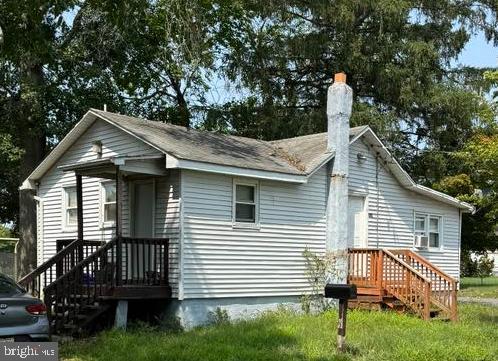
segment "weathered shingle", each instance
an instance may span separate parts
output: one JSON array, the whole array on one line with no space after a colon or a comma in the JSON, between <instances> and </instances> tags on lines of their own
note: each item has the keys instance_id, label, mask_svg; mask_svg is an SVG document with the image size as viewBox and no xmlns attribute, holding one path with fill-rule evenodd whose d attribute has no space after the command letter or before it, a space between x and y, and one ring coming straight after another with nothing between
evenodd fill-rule
<instances>
[{"instance_id":1,"label":"weathered shingle","mask_svg":"<svg viewBox=\"0 0 498 361\"><path fill-rule=\"evenodd\" d=\"M321 133L269 142L250 138L227 135L206 131L191 129L174 125L92 109L93 113L122 128L164 152L169 154L179 159L250 169L262 170L289 174L306 175L331 155L326 150L327 133ZM351 128L351 136L365 128L363 127Z\"/></svg>"},{"instance_id":2,"label":"weathered shingle","mask_svg":"<svg viewBox=\"0 0 498 361\"><path fill-rule=\"evenodd\" d=\"M305 172L308 173L312 171L330 156L327 152L327 133L318 133L309 135L273 141L269 143L287 153L293 158L300 159L301 163L305 168ZM350 139L358 134L367 127L365 126L350 128Z\"/></svg>"}]
</instances>

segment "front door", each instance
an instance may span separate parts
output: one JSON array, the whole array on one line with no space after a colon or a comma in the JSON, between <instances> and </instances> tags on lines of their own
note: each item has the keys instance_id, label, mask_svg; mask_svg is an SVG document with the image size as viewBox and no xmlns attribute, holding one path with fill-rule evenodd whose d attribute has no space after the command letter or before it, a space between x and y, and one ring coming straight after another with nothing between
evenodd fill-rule
<instances>
[{"instance_id":1,"label":"front door","mask_svg":"<svg viewBox=\"0 0 498 361\"><path fill-rule=\"evenodd\" d=\"M350 194L349 198L348 229L348 238L349 246L355 248L367 248L367 220L365 206L365 197L361 196L351 196Z\"/></svg>"},{"instance_id":2,"label":"front door","mask_svg":"<svg viewBox=\"0 0 498 361\"><path fill-rule=\"evenodd\" d=\"M150 181L138 181L134 183L133 192L133 227L132 236L136 238L153 238L154 208L154 185L152 180Z\"/></svg>"},{"instance_id":3,"label":"front door","mask_svg":"<svg viewBox=\"0 0 498 361\"><path fill-rule=\"evenodd\" d=\"M136 241L128 245L131 262L128 269L128 279L135 280L142 280L146 281L153 277L153 262L155 255L152 247L144 244L139 240L145 238L149 239L154 237L154 218L155 200L154 183L152 179L145 181L135 181L131 187L132 195L132 212L131 235Z\"/></svg>"}]
</instances>

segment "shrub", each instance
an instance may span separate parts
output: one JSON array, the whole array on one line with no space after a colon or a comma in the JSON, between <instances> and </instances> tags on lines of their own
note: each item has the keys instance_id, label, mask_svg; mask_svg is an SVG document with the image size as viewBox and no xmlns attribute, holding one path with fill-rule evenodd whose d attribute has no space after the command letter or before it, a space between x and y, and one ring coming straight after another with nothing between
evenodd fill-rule
<instances>
[{"instance_id":1,"label":"shrub","mask_svg":"<svg viewBox=\"0 0 498 361\"><path fill-rule=\"evenodd\" d=\"M223 325L230 324L231 320L229 315L226 309L223 309L219 307L218 307L213 311L209 312L208 319L209 319L209 323L215 325Z\"/></svg>"},{"instance_id":2,"label":"shrub","mask_svg":"<svg viewBox=\"0 0 498 361\"><path fill-rule=\"evenodd\" d=\"M471 253L468 251L463 251L461 255L460 268L460 272L462 277L475 277L477 273L477 261L473 259L472 260Z\"/></svg>"},{"instance_id":3,"label":"shrub","mask_svg":"<svg viewBox=\"0 0 498 361\"><path fill-rule=\"evenodd\" d=\"M477 275L481 280L481 284L483 283L483 279L492 275L492 273L494 266L494 260L491 258L486 254L479 257L478 256L477 263Z\"/></svg>"},{"instance_id":4,"label":"shrub","mask_svg":"<svg viewBox=\"0 0 498 361\"><path fill-rule=\"evenodd\" d=\"M340 275L338 269L339 269L338 264L340 256L338 253L328 252L322 256L312 252L306 248L303 253L306 269L305 274L312 290L311 293L302 295L300 300L302 309L305 313L309 313L313 311L327 311L331 306L331 302L323 297L324 288L327 282L331 281L332 279L345 277L345 275Z\"/></svg>"},{"instance_id":5,"label":"shrub","mask_svg":"<svg viewBox=\"0 0 498 361\"><path fill-rule=\"evenodd\" d=\"M493 270L494 266L494 260L490 257L486 253L479 255L473 257L469 252L463 252L461 258L461 277L478 277L481 279L481 283L483 283L483 279L492 275Z\"/></svg>"}]
</instances>

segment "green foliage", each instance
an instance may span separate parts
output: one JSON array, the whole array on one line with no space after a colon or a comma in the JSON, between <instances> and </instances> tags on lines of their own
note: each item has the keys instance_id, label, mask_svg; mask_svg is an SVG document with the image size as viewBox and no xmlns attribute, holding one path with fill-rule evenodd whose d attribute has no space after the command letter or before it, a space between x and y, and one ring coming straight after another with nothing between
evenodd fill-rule
<instances>
[{"instance_id":1,"label":"green foliage","mask_svg":"<svg viewBox=\"0 0 498 361\"><path fill-rule=\"evenodd\" d=\"M162 317L157 320L157 324L159 325L157 329L164 332L170 332L175 333L182 332L183 330L183 326L182 326L180 318L175 316L163 315Z\"/></svg>"},{"instance_id":2,"label":"green foliage","mask_svg":"<svg viewBox=\"0 0 498 361\"><path fill-rule=\"evenodd\" d=\"M13 253L15 250L16 241L4 240L0 240L0 252L4 252ZM0 225L0 238L12 238L12 230L4 225Z\"/></svg>"},{"instance_id":3,"label":"green foliage","mask_svg":"<svg viewBox=\"0 0 498 361\"><path fill-rule=\"evenodd\" d=\"M121 2L64 0L55 2L5 0L0 3L0 22L3 38L0 49L0 222L17 222L18 208L17 189L21 182L44 157L53 145L58 142L89 108L102 108L105 103L109 110L146 117L188 126L193 120L191 107L205 104L209 80L216 67L215 62L220 46L231 37L231 33L236 30L228 19L238 16L239 5L230 1L162 0L157 1L139 0Z\"/></svg>"},{"instance_id":4,"label":"green foliage","mask_svg":"<svg viewBox=\"0 0 498 361\"><path fill-rule=\"evenodd\" d=\"M458 174L456 175L443 177L440 181L433 184L433 189L455 196L461 196L465 195L469 196L473 194L474 190L474 186L470 177L468 174Z\"/></svg>"},{"instance_id":5,"label":"green foliage","mask_svg":"<svg viewBox=\"0 0 498 361\"><path fill-rule=\"evenodd\" d=\"M220 307L216 307L215 311L211 311L208 316L209 322L210 324L217 325L226 325L231 323L231 320L227 310Z\"/></svg>"},{"instance_id":6,"label":"green foliage","mask_svg":"<svg viewBox=\"0 0 498 361\"><path fill-rule=\"evenodd\" d=\"M461 85L462 73L449 68L449 64L463 49L473 31L485 29L492 40L498 33L493 26L496 22L496 9L494 4L480 3L478 7L468 4L456 6L449 1L439 2L437 7L415 1L392 2L380 1L313 1L291 0L275 2L252 2L245 7L251 10L249 21L242 21L240 35L229 43L233 51L227 56L224 68L230 78L258 94L258 106L266 111L267 118L274 114L277 124L268 124L262 132L268 140L275 135L274 128L289 126L297 135L307 130L292 122L298 116L305 124L312 121L315 129L323 128L325 123L324 113L327 85L335 72L345 71L355 94L355 103L367 107L384 119L381 123L390 123L384 136L390 136L391 131L403 128L399 134L404 142L396 145L407 153L414 146L418 149L425 144L434 142L448 148L464 138L462 132L469 133L482 102L480 97ZM488 22L481 22L481 11L489 12Z\"/></svg>"},{"instance_id":7,"label":"green foliage","mask_svg":"<svg viewBox=\"0 0 498 361\"><path fill-rule=\"evenodd\" d=\"M0 238L11 238L13 237L11 229L3 225L0 225Z\"/></svg>"},{"instance_id":8,"label":"green foliage","mask_svg":"<svg viewBox=\"0 0 498 361\"><path fill-rule=\"evenodd\" d=\"M463 251L461 254L460 265L460 276L463 277L472 277L476 276L477 272L477 263L471 256L471 252L467 251Z\"/></svg>"},{"instance_id":9,"label":"green foliage","mask_svg":"<svg viewBox=\"0 0 498 361\"><path fill-rule=\"evenodd\" d=\"M324 298L323 293L327 281L338 276L337 264L338 262L337 254L329 252L324 255L319 255L306 248L303 253L306 269L305 274L312 291L301 296L301 307L304 312L308 313L317 311L322 312L327 310L330 308L331 304L328 299Z\"/></svg>"},{"instance_id":10,"label":"green foliage","mask_svg":"<svg viewBox=\"0 0 498 361\"><path fill-rule=\"evenodd\" d=\"M461 258L461 277L478 277L481 281L481 286L483 283L484 278L492 276L494 265L494 259L485 253L472 257L469 251L463 251Z\"/></svg>"},{"instance_id":11,"label":"green foliage","mask_svg":"<svg viewBox=\"0 0 498 361\"><path fill-rule=\"evenodd\" d=\"M471 215L465 215L462 233L462 245L464 249L469 249L477 251L493 250L498 249L498 184L496 181L498 178L498 133L494 130L486 132L480 132L467 141L467 142L461 150L455 153L454 160L459 166L461 171L464 171L468 175L465 179L466 187L476 189L474 194L460 192L459 194L449 193L460 197L460 199L470 202L475 206L476 212Z\"/></svg>"},{"instance_id":12,"label":"green foliage","mask_svg":"<svg viewBox=\"0 0 498 361\"><path fill-rule=\"evenodd\" d=\"M489 277L493 274L492 273L494 266L494 260L486 254L482 255L477 258L476 276L480 278L482 283L484 278Z\"/></svg>"},{"instance_id":13,"label":"green foliage","mask_svg":"<svg viewBox=\"0 0 498 361\"><path fill-rule=\"evenodd\" d=\"M427 322L414 317L390 312L348 311L347 343L351 352L341 355L336 354L337 312L331 311L315 315L297 315L293 313L268 313L255 320L236 322L232 324L211 326L177 334L157 332L152 333L139 331L121 332L116 330L105 332L92 339L71 341L60 346L62 359L83 361L146 360L182 361L193 360L215 361L234 360L259 361L328 360L359 361L395 360L416 361L495 360L498 353L498 330L496 323L498 308L475 305L459 305L459 322L453 323L438 321Z\"/></svg>"},{"instance_id":14,"label":"green foliage","mask_svg":"<svg viewBox=\"0 0 498 361\"><path fill-rule=\"evenodd\" d=\"M14 222L17 220L18 206L18 196L19 164L22 154L22 150L14 144L13 137L9 134L2 134L0 131L0 223Z\"/></svg>"}]
</instances>

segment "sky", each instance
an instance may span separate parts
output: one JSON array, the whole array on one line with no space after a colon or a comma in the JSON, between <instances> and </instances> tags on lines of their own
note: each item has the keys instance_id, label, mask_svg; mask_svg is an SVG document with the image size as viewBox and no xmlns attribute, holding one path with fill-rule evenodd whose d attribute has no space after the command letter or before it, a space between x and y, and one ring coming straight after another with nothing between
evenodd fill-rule
<instances>
[{"instance_id":1,"label":"sky","mask_svg":"<svg viewBox=\"0 0 498 361\"><path fill-rule=\"evenodd\" d=\"M483 34L476 34L470 41L467 45L457 61L456 60L456 64L471 66L482 67L498 67L498 48L487 42Z\"/></svg>"}]
</instances>

